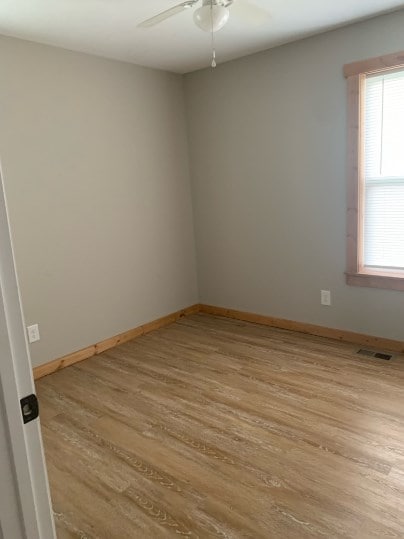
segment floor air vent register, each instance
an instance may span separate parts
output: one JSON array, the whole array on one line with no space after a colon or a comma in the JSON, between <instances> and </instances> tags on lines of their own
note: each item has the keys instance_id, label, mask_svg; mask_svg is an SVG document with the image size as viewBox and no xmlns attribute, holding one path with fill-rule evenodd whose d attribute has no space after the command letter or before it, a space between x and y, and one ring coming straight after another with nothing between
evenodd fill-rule
<instances>
[{"instance_id":1,"label":"floor air vent register","mask_svg":"<svg viewBox=\"0 0 404 539\"><path fill-rule=\"evenodd\" d=\"M363 355L374 358L384 360L390 360L392 357L392 355L384 353L376 352L369 350L363 349L359 349L361 350L358 350L357 354Z\"/></svg>"}]
</instances>

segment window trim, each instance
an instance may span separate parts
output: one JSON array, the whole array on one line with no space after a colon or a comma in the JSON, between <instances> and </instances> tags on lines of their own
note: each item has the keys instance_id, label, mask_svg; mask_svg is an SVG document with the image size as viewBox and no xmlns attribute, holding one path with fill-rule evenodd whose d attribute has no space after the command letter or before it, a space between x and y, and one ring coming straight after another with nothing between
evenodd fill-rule
<instances>
[{"instance_id":1,"label":"window trim","mask_svg":"<svg viewBox=\"0 0 404 539\"><path fill-rule=\"evenodd\" d=\"M365 269L362 258L363 233L362 226L363 220L364 166L364 101L365 93L364 88L367 75L389 71L399 68L404 68L404 51L399 52L352 63L344 65L344 75L347 79L348 93L348 120L347 177L348 181L347 192L347 260L346 281L348 285L380 288L404 291L404 271L387 272Z\"/></svg>"}]
</instances>

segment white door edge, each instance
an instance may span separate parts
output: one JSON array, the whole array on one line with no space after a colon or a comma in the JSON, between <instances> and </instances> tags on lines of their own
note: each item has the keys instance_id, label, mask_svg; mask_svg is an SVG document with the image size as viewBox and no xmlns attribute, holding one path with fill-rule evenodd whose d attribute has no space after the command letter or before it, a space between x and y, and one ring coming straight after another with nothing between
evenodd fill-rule
<instances>
[{"instance_id":1,"label":"white door edge","mask_svg":"<svg viewBox=\"0 0 404 539\"><path fill-rule=\"evenodd\" d=\"M2 384L5 410L15 470L15 474L25 532L28 539L52 539L56 538L40 428L38 419L24 425L22 419L20 407L20 399L35 392L34 384L16 273L2 176L0 171L0 324L6 325L8 337L8 347L6 344L6 355L0 363L0 377Z\"/></svg>"}]
</instances>

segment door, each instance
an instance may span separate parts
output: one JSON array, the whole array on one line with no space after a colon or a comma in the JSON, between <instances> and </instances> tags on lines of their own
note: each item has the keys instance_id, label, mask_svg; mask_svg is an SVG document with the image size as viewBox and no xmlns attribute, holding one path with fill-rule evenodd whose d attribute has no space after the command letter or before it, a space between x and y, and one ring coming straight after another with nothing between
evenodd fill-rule
<instances>
[{"instance_id":1,"label":"door","mask_svg":"<svg viewBox=\"0 0 404 539\"><path fill-rule=\"evenodd\" d=\"M39 420L35 419L24 424L19 400L35 392L29 354L12 249L2 177L0 171L0 539L56 539L40 430Z\"/></svg>"},{"instance_id":2,"label":"door","mask_svg":"<svg viewBox=\"0 0 404 539\"><path fill-rule=\"evenodd\" d=\"M5 420L4 407L1 403L0 410L0 479L1 491L0 514L0 538L6 537L12 537L19 538L23 537L23 530L21 526L22 520L20 513L19 500L14 478L13 473L13 463L7 442L8 436Z\"/></svg>"}]
</instances>

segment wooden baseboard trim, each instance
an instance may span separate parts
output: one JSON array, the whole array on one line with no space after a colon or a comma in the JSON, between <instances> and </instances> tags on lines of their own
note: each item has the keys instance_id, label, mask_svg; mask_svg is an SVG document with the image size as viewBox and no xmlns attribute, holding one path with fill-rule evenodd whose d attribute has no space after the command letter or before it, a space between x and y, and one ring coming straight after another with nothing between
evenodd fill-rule
<instances>
[{"instance_id":1,"label":"wooden baseboard trim","mask_svg":"<svg viewBox=\"0 0 404 539\"><path fill-rule=\"evenodd\" d=\"M196 304L187 308L180 310L158 319L132 329L87 347L78 351L34 368L33 371L35 380L39 379L76 363L82 361L116 346L166 326L175 322L181 318L196 313L200 311L200 305Z\"/></svg>"},{"instance_id":2,"label":"wooden baseboard trim","mask_svg":"<svg viewBox=\"0 0 404 539\"><path fill-rule=\"evenodd\" d=\"M200 312L208 314L230 318L283 329L339 340L345 342L385 350L404 353L404 342L390 339L383 338L342 330L320 326L262 315L203 304L200 304Z\"/></svg>"},{"instance_id":3,"label":"wooden baseboard trim","mask_svg":"<svg viewBox=\"0 0 404 539\"><path fill-rule=\"evenodd\" d=\"M283 319L237 310L203 304L196 304L191 306L127 331L63 357L49 362L34 368L34 380L38 379L96 355L116 346L176 322L180 318L200 312L212 315L250 322L268 326L337 340L383 350L404 353L404 342L390 339L383 338L311 324Z\"/></svg>"}]
</instances>

